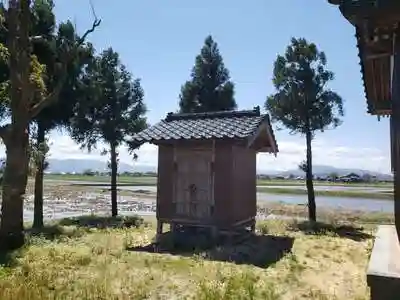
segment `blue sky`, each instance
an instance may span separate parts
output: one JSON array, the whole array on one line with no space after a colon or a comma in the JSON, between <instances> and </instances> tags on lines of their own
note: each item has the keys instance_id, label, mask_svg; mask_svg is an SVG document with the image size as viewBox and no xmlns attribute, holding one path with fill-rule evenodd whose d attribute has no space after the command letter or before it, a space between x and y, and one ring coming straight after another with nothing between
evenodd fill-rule
<instances>
[{"instance_id":1,"label":"blue sky","mask_svg":"<svg viewBox=\"0 0 400 300\"><path fill-rule=\"evenodd\" d=\"M211 33L218 44L226 65L236 86L236 100L240 109L252 108L257 105L263 106L266 96L274 92L271 80L273 63L278 53L283 53L291 37L304 37L313 42L327 54L329 68L335 73L335 80L330 86L344 98L346 115L342 126L334 130L317 134L314 144L315 164L319 164L370 169L390 173L389 154L389 128L387 118L378 122L376 117L368 115L362 82L353 27L343 18L337 8L326 1L294 0L269 1L261 0L244 1L210 0L197 1L155 0L139 1L135 0L115 1L92 0L97 14L102 20L102 25L88 38L99 51L111 46L120 53L121 59L135 77L141 78L148 110L148 119L153 124L170 112L176 109L180 87L188 78L195 59L207 35ZM258 156L258 168L279 170L295 168L304 157L304 139L299 136L291 136L285 131L278 131L276 135L281 152L277 158L263 154ZM88 1L76 0L57 0L55 10L58 20L72 19L81 33L89 27L93 19ZM99 151L88 154L82 151L66 136L54 131L51 135L52 146L51 155L56 158L67 157L85 157L100 158ZM139 150L138 164L157 165L156 148L147 144ZM129 163L133 162L125 149L121 149L121 159Z\"/></svg>"}]
</instances>

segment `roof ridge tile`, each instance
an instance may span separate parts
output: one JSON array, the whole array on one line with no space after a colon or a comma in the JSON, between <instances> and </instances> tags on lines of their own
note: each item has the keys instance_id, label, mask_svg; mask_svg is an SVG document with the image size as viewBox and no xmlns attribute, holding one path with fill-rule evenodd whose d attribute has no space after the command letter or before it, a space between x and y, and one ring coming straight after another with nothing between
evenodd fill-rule
<instances>
[{"instance_id":1,"label":"roof ridge tile","mask_svg":"<svg viewBox=\"0 0 400 300\"><path fill-rule=\"evenodd\" d=\"M204 112L188 113L171 113L173 112L168 113L165 119L166 122L174 121L179 120L193 120L204 119L219 118L250 117L255 117L260 116L260 107L256 106L253 110L242 110L238 111L234 110L224 111Z\"/></svg>"}]
</instances>

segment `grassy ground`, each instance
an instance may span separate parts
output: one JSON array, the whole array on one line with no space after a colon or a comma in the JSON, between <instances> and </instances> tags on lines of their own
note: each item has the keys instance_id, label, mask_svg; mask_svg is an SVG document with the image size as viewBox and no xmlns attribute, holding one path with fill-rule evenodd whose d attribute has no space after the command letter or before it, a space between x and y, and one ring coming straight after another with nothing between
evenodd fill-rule
<instances>
[{"instance_id":1,"label":"grassy ground","mask_svg":"<svg viewBox=\"0 0 400 300\"><path fill-rule=\"evenodd\" d=\"M339 197L354 198L380 199L386 199L393 200L393 192L365 192L361 191L335 190L329 190L321 191L315 190L315 195L318 196ZM259 192L270 193L274 194L307 195L307 190L303 189L284 188L264 187L258 187L257 190Z\"/></svg>"},{"instance_id":2,"label":"grassy ground","mask_svg":"<svg viewBox=\"0 0 400 300\"><path fill-rule=\"evenodd\" d=\"M352 186L361 187L365 186L367 187L388 188L386 187L391 188L393 187L393 183L387 182L375 182L367 183L363 182L359 183L353 182L354 183L333 182L321 181L315 180L313 181L314 185L335 186L351 187ZM275 186L305 186L305 181L299 180L258 180L256 185Z\"/></svg>"},{"instance_id":3,"label":"grassy ground","mask_svg":"<svg viewBox=\"0 0 400 300\"><path fill-rule=\"evenodd\" d=\"M352 210L348 210L341 208L332 208L322 207L317 205L317 214L318 220L329 223L343 222L357 224L394 224L394 213L376 212L371 212ZM308 218L308 209L307 205L301 205L287 204L280 202L270 202L266 203L259 203L257 210L265 215L274 215L291 217L295 219L304 219Z\"/></svg>"},{"instance_id":4,"label":"grassy ground","mask_svg":"<svg viewBox=\"0 0 400 300\"><path fill-rule=\"evenodd\" d=\"M89 181L103 183L110 183L110 177L106 176L97 176L75 175L46 175L44 178L54 180L79 181ZM147 184L152 185L156 185L156 177L146 177L118 176L118 183L129 183L133 185L145 185ZM258 180L256 185L275 186L304 186L306 182L295 180ZM339 183L320 181L313 181L317 185L322 185L345 186L357 186L380 187L387 187L391 188L393 184L389 183Z\"/></svg>"},{"instance_id":5,"label":"grassy ground","mask_svg":"<svg viewBox=\"0 0 400 300\"><path fill-rule=\"evenodd\" d=\"M45 175L45 179L52 180L75 181L106 183L110 183L111 179L109 176L98 176L76 175L55 175L49 174ZM152 185L150 186L156 185L156 177L149 177L141 176L143 177L123 176L118 176L118 184L141 185Z\"/></svg>"},{"instance_id":6,"label":"grassy ground","mask_svg":"<svg viewBox=\"0 0 400 300\"><path fill-rule=\"evenodd\" d=\"M222 246L212 249L181 252L170 249L161 254L155 254L147 248L154 236L154 227L151 223L134 227L139 224L132 219L116 224L135 226L128 228L121 226L112 229L114 222L90 218L77 221L65 220L55 226L49 227L43 235L30 237L27 246L19 252L2 257L5 265L0 267L0 300L22 299L185 299L211 300L250 299L325 299L369 299L365 272L372 243L373 228L366 229L320 225L317 231L310 231L306 223L275 221L258 223L259 235L238 246ZM103 225L98 228L90 228L91 225Z\"/></svg>"}]
</instances>

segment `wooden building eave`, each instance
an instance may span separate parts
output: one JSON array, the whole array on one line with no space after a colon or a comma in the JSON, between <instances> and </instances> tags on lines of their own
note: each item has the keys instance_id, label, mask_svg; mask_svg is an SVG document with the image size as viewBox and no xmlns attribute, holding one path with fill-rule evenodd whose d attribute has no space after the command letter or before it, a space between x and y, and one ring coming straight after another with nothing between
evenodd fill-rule
<instances>
[{"instance_id":1,"label":"wooden building eave","mask_svg":"<svg viewBox=\"0 0 400 300\"><path fill-rule=\"evenodd\" d=\"M399 14L400 10L400 2L397 0L328 0L329 3L335 5L339 6L339 9L344 17L350 22L354 25L359 24L361 20L372 19L379 24L392 23L398 21Z\"/></svg>"},{"instance_id":2,"label":"wooden building eave","mask_svg":"<svg viewBox=\"0 0 400 300\"><path fill-rule=\"evenodd\" d=\"M327 0L333 4L337 4L345 18L355 26L361 64L369 112L377 115L390 113L391 155L392 171L394 175L394 214L398 240L400 243L400 25L400 0ZM380 279L379 288L371 288L372 299L381 299L381 289L387 287L382 285ZM398 292L389 291L384 298L398 299Z\"/></svg>"},{"instance_id":3,"label":"wooden building eave","mask_svg":"<svg viewBox=\"0 0 400 300\"><path fill-rule=\"evenodd\" d=\"M393 44L395 33L398 29L400 20L400 1L381 1L329 0L330 3L338 5L342 15L356 28L356 36L365 95L367 100L368 112L373 115L382 116L391 115L392 109L392 96L391 91L393 48Z\"/></svg>"},{"instance_id":4,"label":"wooden building eave","mask_svg":"<svg viewBox=\"0 0 400 300\"><path fill-rule=\"evenodd\" d=\"M258 152L271 153L277 156L278 151L279 152L275 137L271 128L270 124L266 122L262 123L264 124L261 124L253 136L249 137L248 142L248 147L253 148Z\"/></svg>"},{"instance_id":5,"label":"wooden building eave","mask_svg":"<svg viewBox=\"0 0 400 300\"><path fill-rule=\"evenodd\" d=\"M359 54L362 77L364 86L365 96L367 100L368 113L380 116L390 114L391 108L391 64L392 50L385 45L392 44L392 35L388 39L389 41L366 42L368 33L366 32L358 26L356 26L356 35Z\"/></svg>"}]
</instances>

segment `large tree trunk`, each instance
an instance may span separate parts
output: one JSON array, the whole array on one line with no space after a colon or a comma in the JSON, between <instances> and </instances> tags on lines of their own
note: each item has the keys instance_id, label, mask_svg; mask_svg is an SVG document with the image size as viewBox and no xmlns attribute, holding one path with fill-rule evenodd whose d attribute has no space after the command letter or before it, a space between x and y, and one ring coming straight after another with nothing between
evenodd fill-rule
<instances>
[{"instance_id":1,"label":"large tree trunk","mask_svg":"<svg viewBox=\"0 0 400 300\"><path fill-rule=\"evenodd\" d=\"M27 129L29 122L29 106L33 97L33 92L30 80L30 65L29 28L31 15L30 12L30 1L10 1L8 2L9 6L6 16L8 25L7 46L10 54L9 58L10 80L10 94L11 124L1 127L1 136L6 147L6 164L4 173L3 182L0 235L0 247L7 249L17 248L23 245L24 241L23 222L23 204L28 175L29 151L29 139Z\"/></svg>"},{"instance_id":2,"label":"large tree trunk","mask_svg":"<svg viewBox=\"0 0 400 300\"><path fill-rule=\"evenodd\" d=\"M315 196L313 184L312 160L312 134L310 131L306 133L306 161L307 165L306 174L306 183L308 195L308 202L309 220L313 222L316 222L316 209Z\"/></svg>"},{"instance_id":3,"label":"large tree trunk","mask_svg":"<svg viewBox=\"0 0 400 300\"><path fill-rule=\"evenodd\" d=\"M2 202L1 213L0 242L0 247L4 249L13 249L18 248L24 244L23 211L23 206L24 196L26 189L28 173L29 151L29 141L27 132L18 128L20 130L10 130L8 137L4 141L6 148L6 163L3 180Z\"/></svg>"},{"instance_id":4,"label":"large tree trunk","mask_svg":"<svg viewBox=\"0 0 400 300\"><path fill-rule=\"evenodd\" d=\"M43 227L43 181L44 173L45 153L39 153L38 156L35 160L36 166L35 179L34 202L34 215L33 228L39 229ZM45 141L45 130L41 122L38 122L37 135L37 144L39 148L39 152L41 148Z\"/></svg>"},{"instance_id":5,"label":"large tree trunk","mask_svg":"<svg viewBox=\"0 0 400 300\"><path fill-rule=\"evenodd\" d=\"M112 143L111 146L111 198L112 212L112 216L117 216L118 212L117 205L117 168L118 170L117 161L116 145Z\"/></svg>"}]
</instances>

